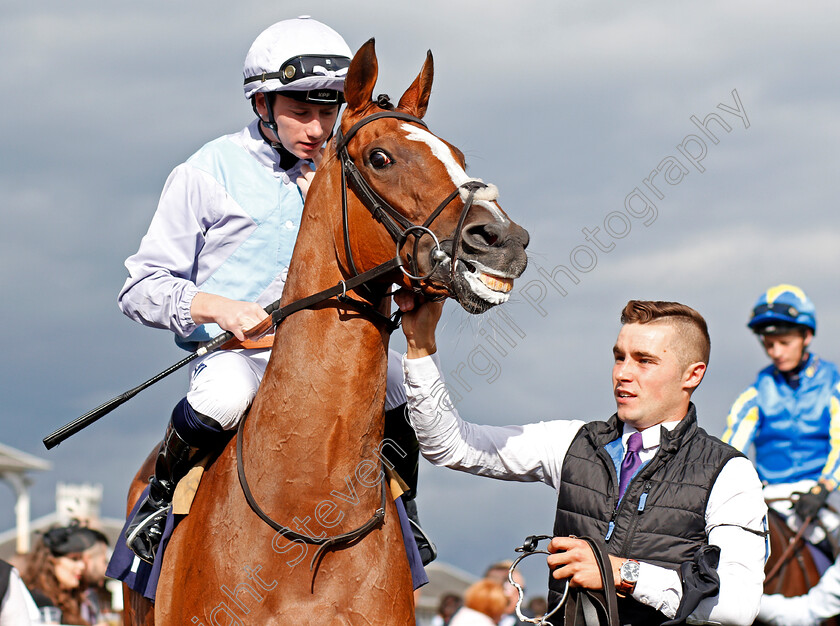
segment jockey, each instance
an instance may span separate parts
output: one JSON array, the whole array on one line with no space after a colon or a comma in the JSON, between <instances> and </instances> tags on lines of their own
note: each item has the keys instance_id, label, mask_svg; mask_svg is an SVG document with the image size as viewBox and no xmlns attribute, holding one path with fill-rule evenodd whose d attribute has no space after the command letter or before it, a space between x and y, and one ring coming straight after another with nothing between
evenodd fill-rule
<instances>
[{"instance_id":1,"label":"jockey","mask_svg":"<svg viewBox=\"0 0 840 626\"><path fill-rule=\"evenodd\" d=\"M119 307L128 316L144 325L171 330L178 345L190 351L223 331L231 331L240 342L246 341L245 332L267 317L263 308L281 297L298 231L305 197L326 142L332 134L338 116L351 55L348 45L336 31L307 16L276 23L257 36L244 61L244 92L257 117L243 130L211 141L172 171L165 185L155 215L137 253L125 260L129 275L119 295ZM174 408L157 458L149 490L126 529L126 544L141 559L153 563L176 485L195 461L225 444L255 396L268 361L273 338L243 345L241 349L219 350L191 362L188 393ZM399 361L394 369L398 385L388 385L388 410L403 404Z\"/></svg>"},{"instance_id":2,"label":"jockey","mask_svg":"<svg viewBox=\"0 0 840 626\"><path fill-rule=\"evenodd\" d=\"M756 467L765 487L764 495L795 531L806 518L818 518L823 528L816 525L806 531L805 537L833 559L833 551L822 528L833 534L840 522L836 514L823 508L829 500L834 503L840 499L836 490L840 476L840 374L834 364L820 359L808 350L816 330L815 306L800 288L786 283L769 288L755 303L748 326L757 335L772 364L760 371L755 382L740 395L731 408L723 441L742 451L754 444ZM790 497L798 493L795 504L791 506Z\"/></svg>"}]
</instances>

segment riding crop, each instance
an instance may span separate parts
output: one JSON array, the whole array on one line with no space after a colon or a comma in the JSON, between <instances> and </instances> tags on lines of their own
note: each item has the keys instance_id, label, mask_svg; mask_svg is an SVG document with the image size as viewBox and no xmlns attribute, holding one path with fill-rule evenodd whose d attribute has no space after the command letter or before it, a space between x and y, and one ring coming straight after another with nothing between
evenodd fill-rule
<instances>
[{"instance_id":1,"label":"riding crop","mask_svg":"<svg viewBox=\"0 0 840 626\"><path fill-rule=\"evenodd\" d=\"M44 438L43 443L48 450L58 445L68 438L92 424L132 398L145 389L173 373L196 359L219 349L234 338L233 332L226 331L200 346L196 351L137 386L115 397L63 426ZM284 307L280 308L280 299L274 302L263 309L272 317L268 318L276 326L291 314L336 296L343 302L349 301L374 313L378 313L364 302L347 297L347 292L386 273L402 267L402 261L398 255L389 261L345 281L340 281L336 286L291 303ZM269 329L264 322L251 331L259 329L264 332ZM399 325L386 316L379 314L395 328Z\"/></svg>"},{"instance_id":2,"label":"riding crop","mask_svg":"<svg viewBox=\"0 0 840 626\"><path fill-rule=\"evenodd\" d=\"M231 331L226 331L201 345L196 351L137 386L124 392L56 430L43 439L43 443L48 450L58 445L66 439L92 424L126 402L145 389L154 384L198 358L217 350L223 345L235 337ZM279 299L264 309L270 314L279 307Z\"/></svg>"}]
</instances>

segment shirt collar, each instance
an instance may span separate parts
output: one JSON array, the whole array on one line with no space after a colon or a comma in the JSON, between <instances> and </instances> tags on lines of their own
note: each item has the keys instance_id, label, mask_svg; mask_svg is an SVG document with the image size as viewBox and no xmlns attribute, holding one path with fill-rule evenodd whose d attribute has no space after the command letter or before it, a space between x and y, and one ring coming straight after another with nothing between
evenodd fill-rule
<instances>
[{"instance_id":1,"label":"shirt collar","mask_svg":"<svg viewBox=\"0 0 840 626\"><path fill-rule=\"evenodd\" d=\"M654 426L648 428L643 431L639 431L634 427L625 423L623 428L622 437L622 445L626 450L629 437L634 433L641 432L643 445L643 450L650 450L656 448L660 445L661 437L661 428ZM671 431L679 425L680 421L671 421L657 425Z\"/></svg>"},{"instance_id":2,"label":"shirt collar","mask_svg":"<svg viewBox=\"0 0 840 626\"><path fill-rule=\"evenodd\" d=\"M270 169L276 173L287 173L290 179L294 180L299 176L300 168L303 163L308 163L312 166L311 162L301 160L293 167L288 170L283 170L280 165L280 155L264 140L259 131L259 120L255 118L240 134L240 139L245 150L249 152L260 164Z\"/></svg>"}]
</instances>

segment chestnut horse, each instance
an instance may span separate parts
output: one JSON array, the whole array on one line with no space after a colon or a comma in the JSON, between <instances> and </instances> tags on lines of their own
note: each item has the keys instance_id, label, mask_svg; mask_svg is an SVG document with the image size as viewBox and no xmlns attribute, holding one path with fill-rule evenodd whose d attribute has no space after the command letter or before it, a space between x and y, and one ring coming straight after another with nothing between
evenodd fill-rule
<instances>
[{"instance_id":1,"label":"chestnut horse","mask_svg":"<svg viewBox=\"0 0 840 626\"><path fill-rule=\"evenodd\" d=\"M371 98L379 69L372 39L355 54L345 81L346 105L336 142L331 142L308 193L301 225L281 305L285 306L397 259L400 263L352 296L356 302L332 298L295 313L277 327L271 359L249 414L235 438L206 470L189 514L181 520L166 548L154 607L130 591L126 612L127 624L261 624L296 625L306 623L401 626L414 623L413 588L397 512L381 478L386 374L390 301L386 290L395 283L430 298L451 297L473 314L505 301L514 281L525 269L528 232L512 222L496 203L496 189L466 176L463 153L426 130L423 121L432 88L433 64L430 52L420 73L394 108L385 97ZM241 462L253 499L273 527L250 507L238 478L237 461ZM140 470L131 489L130 502L136 501L151 465ZM319 548L319 541L350 533L348 538ZM372 305L356 304L361 297Z\"/></svg>"},{"instance_id":2,"label":"chestnut horse","mask_svg":"<svg viewBox=\"0 0 840 626\"><path fill-rule=\"evenodd\" d=\"M783 516L774 510L768 500L768 524L771 554L765 566L764 594L780 594L786 597L792 597L804 594L819 581L821 575L805 539L792 530L787 524ZM840 620L833 618L822 622L826 626L840 624Z\"/></svg>"}]
</instances>

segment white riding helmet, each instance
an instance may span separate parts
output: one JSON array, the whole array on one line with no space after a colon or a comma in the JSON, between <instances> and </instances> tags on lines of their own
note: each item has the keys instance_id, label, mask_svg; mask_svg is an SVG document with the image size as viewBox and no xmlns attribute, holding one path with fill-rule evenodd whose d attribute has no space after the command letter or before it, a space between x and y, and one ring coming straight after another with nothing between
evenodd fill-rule
<instances>
[{"instance_id":1,"label":"white riding helmet","mask_svg":"<svg viewBox=\"0 0 840 626\"><path fill-rule=\"evenodd\" d=\"M332 29L306 15L272 24L255 39L246 56L243 68L245 97L249 99L256 93L278 92L311 102L328 104L341 102L345 78L352 54L344 39Z\"/></svg>"}]
</instances>

